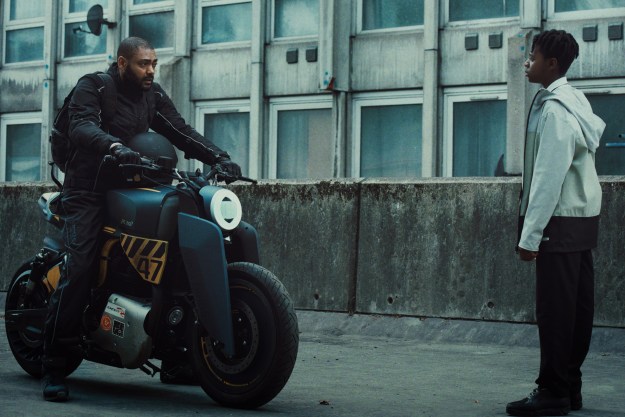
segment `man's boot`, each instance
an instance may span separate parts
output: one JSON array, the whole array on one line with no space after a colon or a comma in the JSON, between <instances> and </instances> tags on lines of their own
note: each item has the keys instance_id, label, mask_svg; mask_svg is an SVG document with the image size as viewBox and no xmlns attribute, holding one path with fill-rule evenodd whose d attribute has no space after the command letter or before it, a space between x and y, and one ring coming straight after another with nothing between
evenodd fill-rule
<instances>
[{"instance_id":1,"label":"man's boot","mask_svg":"<svg viewBox=\"0 0 625 417\"><path fill-rule=\"evenodd\" d=\"M43 397L47 401L63 402L69 400L69 390L65 382L65 359L61 357L49 357L43 359L42 363L43 367L43 375L42 379Z\"/></svg>"}]
</instances>

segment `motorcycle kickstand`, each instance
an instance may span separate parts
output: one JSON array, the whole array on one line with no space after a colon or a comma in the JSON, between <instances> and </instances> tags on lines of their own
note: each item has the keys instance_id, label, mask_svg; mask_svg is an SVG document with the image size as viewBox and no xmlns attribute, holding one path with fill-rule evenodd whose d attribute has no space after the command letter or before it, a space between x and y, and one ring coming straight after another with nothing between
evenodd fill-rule
<instances>
[{"instance_id":1,"label":"motorcycle kickstand","mask_svg":"<svg viewBox=\"0 0 625 417\"><path fill-rule=\"evenodd\" d=\"M159 372L161 372L161 368L146 360L145 364L142 365L138 368L141 370L151 377L153 377Z\"/></svg>"}]
</instances>

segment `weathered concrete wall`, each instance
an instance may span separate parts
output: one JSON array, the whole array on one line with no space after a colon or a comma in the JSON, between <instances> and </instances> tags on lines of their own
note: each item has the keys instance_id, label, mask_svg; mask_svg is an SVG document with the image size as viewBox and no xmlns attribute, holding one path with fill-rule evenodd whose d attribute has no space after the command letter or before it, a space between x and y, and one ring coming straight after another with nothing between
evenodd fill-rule
<instances>
[{"instance_id":1,"label":"weathered concrete wall","mask_svg":"<svg viewBox=\"0 0 625 417\"><path fill-rule=\"evenodd\" d=\"M406 181L389 180L341 181L310 183L265 183L259 186L236 186L236 190L242 201L246 219L257 227L260 235L262 264L275 272L288 288L298 308L335 310L379 314L389 314L528 322L534 321L534 265L519 261L514 251L517 229L517 206L520 183L518 178L486 179L449 179L438 178ZM625 223L625 177L602 177L602 186L604 191L599 246L595 251L596 301L595 324L625 327L625 246L622 242ZM346 303L341 291L348 295Z\"/></svg>"},{"instance_id":2,"label":"weathered concrete wall","mask_svg":"<svg viewBox=\"0 0 625 417\"><path fill-rule=\"evenodd\" d=\"M0 183L0 291L6 291L13 275L19 266L25 261L35 255L40 248L44 237L48 234L53 235L58 233L54 228L44 221L37 203L38 198L45 192L54 191L55 186L48 184L30 184Z\"/></svg>"},{"instance_id":3,"label":"weathered concrete wall","mask_svg":"<svg viewBox=\"0 0 625 417\"><path fill-rule=\"evenodd\" d=\"M520 185L519 178L485 179L450 179L435 178L418 180L346 180L283 182L264 182L256 186L240 185L232 186L242 200L246 220L257 228L260 236L261 264L269 268L285 283L298 308L368 313L528 322L534 321L534 266L517 260L515 253L517 199ZM603 199L599 247L595 250L596 302L595 324L625 327L625 247L623 240L625 221L625 177L602 177ZM13 272L21 262L37 250L44 234L50 231L39 214L35 199L48 188L41 185L18 186L7 184L0 186L0 234L3 238L0 248L0 289L5 291Z\"/></svg>"}]
</instances>

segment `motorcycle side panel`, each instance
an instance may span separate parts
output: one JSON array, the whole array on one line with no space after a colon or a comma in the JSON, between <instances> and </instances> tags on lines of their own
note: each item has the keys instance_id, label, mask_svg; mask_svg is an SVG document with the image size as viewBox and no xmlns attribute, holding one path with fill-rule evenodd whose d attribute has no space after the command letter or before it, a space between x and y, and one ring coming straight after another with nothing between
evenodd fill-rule
<instances>
[{"instance_id":1,"label":"motorcycle side panel","mask_svg":"<svg viewBox=\"0 0 625 417\"><path fill-rule=\"evenodd\" d=\"M218 226L213 223L203 219L183 213L178 213L178 221L180 249L191 288L195 299L195 303L200 322L214 339L221 341L224 345L225 354L232 356L234 352L234 346L229 287L227 272L227 263L223 243L223 236Z\"/></svg>"},{"instance_id":2,"label":"motorcycle side panel","mask_svg":"<svg viewBox=\"0 0 625 417\"><path fill-rule=\"evenodd\" d=\"M109 218L107 225L115 229L117 238L121 233L148 238L169 241L174 236L177 222L176 217L179 205L179 197L167 187L150 188L122 189L111 190L107 194L107 203Z\"/></svg>"}]
</instances>

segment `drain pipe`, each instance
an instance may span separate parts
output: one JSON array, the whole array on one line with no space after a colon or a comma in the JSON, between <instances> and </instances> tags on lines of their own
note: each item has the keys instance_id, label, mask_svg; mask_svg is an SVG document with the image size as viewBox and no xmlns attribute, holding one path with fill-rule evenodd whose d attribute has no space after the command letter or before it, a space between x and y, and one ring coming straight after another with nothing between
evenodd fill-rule
<instances>
[{"instance_id":1,"label":"drain pipe","mask_svg":"<svg viewBox=\"0 0 625 417\"><path fill-rule=\"evenodd\" d=\"M424 23L424 35L423 40L424 60L423 92L422 147L422 177L431 177L437 175L437 151L438 123L439 73L439 20L440 0L425 0L424 5L424 16L426 16Z\"/></svg>"},{"instance_id":2,"label":"drain pipe","mask_svg":"<svg viewBox=\"0 0 625 417\"><path fill-rule=\"evenodd\" d=\"M252 178L262 178L263 142L263 133L265 108L264 95L264 64L265 32L264 23L266 20L266 11L265 2L260 0L256 0L252 2L251 71L250 110L249 176Z\"/></svg>"}]
</instances>

